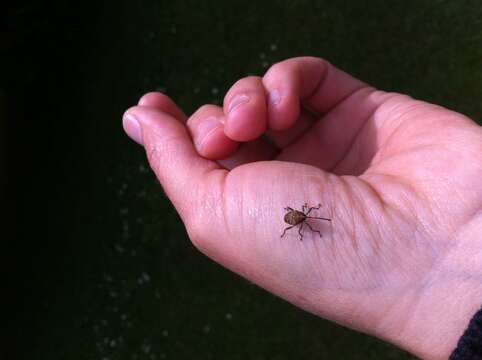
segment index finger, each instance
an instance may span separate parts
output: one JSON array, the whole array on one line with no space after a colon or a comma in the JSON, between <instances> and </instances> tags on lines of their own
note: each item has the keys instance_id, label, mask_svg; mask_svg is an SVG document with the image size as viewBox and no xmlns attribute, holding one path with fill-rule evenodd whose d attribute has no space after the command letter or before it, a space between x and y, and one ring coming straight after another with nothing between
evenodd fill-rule
<instances>
[{"instance_id":1,"label":"index finger","mask_svg":"<svg viewBox=\"0 0 482 360\"><path fill-rule=\"evenodd\" d=\"M356 91L368 85L332 65L324 59L313 57L299 57L283 61L272 66L264 76L262 80L268 95L268 123L270 128L274 130L284 130L290 128L299 117L301 103L310 110L318 114L326 113Z\"/></svg>"}]
</instances>

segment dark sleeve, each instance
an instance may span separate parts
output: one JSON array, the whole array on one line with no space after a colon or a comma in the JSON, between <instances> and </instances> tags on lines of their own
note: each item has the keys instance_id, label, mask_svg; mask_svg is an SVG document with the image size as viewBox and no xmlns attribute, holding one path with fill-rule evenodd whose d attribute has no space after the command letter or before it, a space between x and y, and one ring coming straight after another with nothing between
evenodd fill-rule
<instances>
[{"instance_id":1,"label":"dark sleeve","mask_svg":"<svg viewBox=\"0 0 482 360\"><path fill-rule=\"evenodd\" d=\"M482 307L475 315L471 320L468 327L459 341L456 348L451 355L449 359L452 360L482 360Z\"/></svg>"}]
</instances>

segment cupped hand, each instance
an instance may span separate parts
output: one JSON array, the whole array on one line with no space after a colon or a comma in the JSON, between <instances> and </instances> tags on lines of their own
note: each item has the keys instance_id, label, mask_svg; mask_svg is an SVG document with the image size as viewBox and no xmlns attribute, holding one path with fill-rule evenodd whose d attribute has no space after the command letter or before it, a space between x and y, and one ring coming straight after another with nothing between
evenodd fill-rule
<instances>
[{"instance_id":1,"label":"cupped hand","mask_svg":"<svg viewBox=\"0 0 482 360\"><path fill-rule=\"evenodd\" d=\"M194 244L209 257L296 305L323 317L382 338L425 358L447 358L482 300L482 129L472 121L459 113L400 94L376 90L320 59L302 56L273 65L263 77L247 77L236 82L226 94L223 106L204 105L188 118L171 99L161 93L149 93L124 115L124 127L130 136L144 146L150 163L166 193L176 207ZM304 225L302 242L296 227L281 236L287 225L283 220L286 207L300 209L306 203L310 206L323 205L309 215L330 218L331 222L311 219L308 224L323 236Z\"/></svg>"}]
</instances>

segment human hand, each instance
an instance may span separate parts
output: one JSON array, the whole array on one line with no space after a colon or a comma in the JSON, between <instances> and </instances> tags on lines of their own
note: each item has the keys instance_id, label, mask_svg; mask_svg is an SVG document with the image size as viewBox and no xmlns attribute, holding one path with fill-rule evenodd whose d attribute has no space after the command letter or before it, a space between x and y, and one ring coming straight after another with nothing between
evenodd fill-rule
<instances>
[{"instance_id":1,"label":"human hand","mask_svg":"<svg viewBox=\"0 0 482 360\"><path fill-rule=\"evenodd\" d=\"M423 358L447 358L473 315L480 306L482 295L482 212L482 129L471 120L458 113L399 94L378 91L318 58L293 58L274 65L262 78L250 77L238 81L227 93L223 107L204 105L188 119L172 100L163 94L149 93L124 115L124 127L129 135L144 146L151 166L180 215L193 242L202 252L232 270L296 305L320 316L385 339ZM299 208L305 203L322 206L313 216L332 218L331 222L310 222L324 237L306 230L301 242L295 230L283 236L285 207Z\"/></svg>"}]
</instances>

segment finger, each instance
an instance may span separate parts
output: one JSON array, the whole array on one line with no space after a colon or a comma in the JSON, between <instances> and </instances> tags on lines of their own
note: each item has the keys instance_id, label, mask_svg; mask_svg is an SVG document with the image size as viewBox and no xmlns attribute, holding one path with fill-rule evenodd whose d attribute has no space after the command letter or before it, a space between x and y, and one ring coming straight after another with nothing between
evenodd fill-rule
<instances>
[{"instance_id":1,"label":"finger","mask_svg":"<svg viewBox=\"0 0 482 360\"><path fill-rule=\"evenodd\" d=\"M181 109L176 105L174 101L170 99L167 95L159 92L151 92L142 96L139 101L137 105L144 106L153 107L178 119L183 122L187 121L187 117Z\"/></svg>"},{"instance_id":2,"label":"finger","mask_svg":"<svg viewBox=\"0 0 482 360\"><path fill-rule=\"evenodd\" d=\"M253 140L262 135L266 129L266 103L264 87L259 77L250 76L237 81L229 90L224 99L223 109L225 114L225 126L224 131L228 137L234 140L243 142Z\"/></svg>"},{"instance_id":3,"label":"finger","mask_svg":"<svg viewBox=\"0 0 482 360\"><path fill-rule=\"evenodd\" d=\"M311 57L300 57L283 61L272 66L265 75L262 80L268 95L268 124L271 129L278 130L287 129L293 125L297 119L300 111L300 102L316 113L322 114L327 112L352 93L365 86L363 82L338 69L323 59Z\"/></svg>"},{"instance_id":4,"label":"finger","mask_svg":"<svg viewBox=\"0 0 482 360\"><path fill-rule=\"evenodd\" d=\"M232 155L225 159L217 161L219 164L226 169L231 170L236 167L246 164L259 161L263 161L272 160L278 153L278 149L269 142L262 138L253 141L240 144L240 146Z\"/></svg>"},{"instance_id":5,"label":"finger","mask_svg":"<svg viewBox=\"0 0 482 360\"><path fill-rule=\"evenodd\" d=\"M224 118L224 114L221 108L214 105L204 105L195 112L187 121L187 125L193 140L197 152L202 156L208 159L216 160L223 159L234 153L237 148L239 143L226 136L224 130L224 126L222 122Z\"/></svg>"},{"instance_id":6,"label":"finger","mask_svg":"<svg viewBox=\"0 0 482 360\"><path fill-rule=\"evenodd\" d=\"M196 202L199 198L199 193L203 193L203 201L219 198L222 181L227 171L221 169L215 162L200 157L195 148L187 130L181 120L151 107L137 106L128 110L124 115L123 120L124 124L129 123L128 127L124 125L129 135L142 143L146 151L151 166L169 198L173 203L185 223L196 217ZM136 133L129 133L134 127L138 129Z\"/></svg>"}]
</instances>

